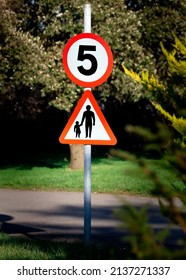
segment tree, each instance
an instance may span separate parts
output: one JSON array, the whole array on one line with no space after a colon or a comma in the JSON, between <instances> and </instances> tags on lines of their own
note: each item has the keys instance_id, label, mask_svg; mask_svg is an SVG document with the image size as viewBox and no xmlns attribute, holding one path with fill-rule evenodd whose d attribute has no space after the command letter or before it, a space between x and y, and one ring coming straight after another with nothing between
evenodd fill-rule
<instances>
[{"instance_id":1,"label":"tree","mask_svg":"<svg viewBox=\"0 0 186 280\"><path fill-rule=\"evenodd\" d=\"M184 114L186 98L186 79L185 81L186 73L186 64L185 60L186 56L186 45L180 41L176 36L175 38L175 42L173 45L174 49L170 52L166 50L162 43L160 44L163 52L167 60L169 67L169 81L165 81L164 84L159 82L155 76L149 76L148 71L142 72L141 76L133 71L128 69L123 65L126 74L133 78L143 86L150 94L149 98L156 109L161 112L164 117L169 120L172 125L183 138L183 141L185 141L186 133L186 119L183 119L183 116L179 117L180 115ZM163 107L169 109L169 112L162 108ZM175 115L176 113L178 116L177 118Z\"/></svg>"},{"instance_id":2,"label":"tree","mask_svg":"<svg viewBox=\"0 0 186 280\"><path fill-rule=\"evenodd\" d=\"M163 96L168 96L169 92L170 85L165 83L163 86L155 77L149 77L147 73L142 73L141 77L137 74L124 68L126 73L131 77L141 83L146 90L151 92L152 103L155 107L170 123L172 127L176 130L177 134L173 134L173 138L177 138L176 141L170 141L171 134L167 133L169 140L169 144L165 156L170 162L174 163L174 167L180 175L182 179L186 184L185 170L186 172L186 155L185 151L186 137L186 126L185 109L182 103L185 104L186 98L186 82L185 78L186 74L186 65L185 61L186 53L186 41L182 42L175 36L174 50L170 52L166 50L162 43L161 46L162 50L165 55L170 68L169 69L169 75L183 78L181 85L183 91L177 92L177 88L173 83L171 88L175 90L175 95L178 94L182 101L181 103L176 101L180 99L175 98L170 100L170 103L174 102L176 108L176 112L179 117L163 109L164 101L165 98L162 99L159 93ZM162 127L168 132L169 127ZM166 139L166 132L164 136Z\"/></svg>"},{"instance_id":3,"label":"tree","mask_svg":"<svg viewBox=\"0 0 186 280\"><path fill-rule=\"evenodd\" d=\"M102 86L96 89L97 92L102 92L101 95L105 101L108 96L113 96L123 102L129 99L139 99L140 91L137 84L132 84L130 80L126 77L123 77L121 63L124 59L128 65L135 67L148 69L146 67L152 65L152 71L154 68L152 55L141 47L139 43L141 36L140 31L139 33L140 22L136 13L129 11L122 0L118 1L114 3L110 0L105 0L103 1L97 0L92 3L92 32L96 33L105 39L111 47L114 55L115 62L112 74L109 80ZM53 47L57 54L56 46L58 46L60 62L61 64L61 51L68 40L76 34L83 32L83 9L84 1L80 0L76 1L66 1L62 3L58 0L53 1L35 0L34 4L30 5L30 1L26 1L26 5L24 11L24 19L22 22L21 26L23 30L28 31L34 36L39 36L42 40L43 44L46 49L52 49ZM62 104L58 101L61 99L61 93L60 91L57 97L53 104L59 108ZM121 87L121 82L125 83L125 88ZM77 93L78 87L74 89ZM74 106L72 102L70 106ZM78 97L80 92L78 92Z\"/></svg>"},{"instance_id":4,"label":"tree","mask_svg":"<svg viewBox=\"0 0 186 280\"><path fill-rule=\"evenodd\" d=\"M169 74L172 78L172 90L176 89L170 101L166 99L170 104L169 108L177 109L177 114L183 117L176 117L162 108L165 103L165 96L168 97L170 85L165 79L163 85L155 76L149 75L148 71L138 74L131 70L129 70L124 66L125 73L138 82L143 86L144 90L148 95L156 109L169 121L169 125L164 125L164 122L157 124L158 130L154 133L141 127L134 127L130 126L127 128L130 132L139 134L146 139L146 143L145 149L163 149L162 157L170 163L169 168L186 184L186 153L185 149L186 143L186 124L185 111L182 110L185 103L185 77L186 65L185 61L186 53L186 41L181 42L176 36L173 46L173 50L169 51L161 44L162 50L167 60L169 67ZM170 253L166 249L164 243L168 233L164 229L154 236L154 233L147 223L147 215L145 207L139 211L128 205L118 211L118 216L130 230L130 236L126 238L130 243L133 252L138 259L151 258L183 258L185 254L186 243L184 238L178 241L182 243L178 250ZM151 178L154 183L154 189L151 193L158 197L160 207L163 215L169 218L171 222L176 224L182 229L184 234L186 234L186 218L185 214L186 204L186 188L179 190L175 188L173 183L171 189L166 183L161 181L157 173L149 168L148 164L142 158L138 158L134 155L119 151L114 150L112 154L121 158L130 160L138 164L141 169L147 176ZM183 82L179 85L182 90L178 92L177 83L174 84L175 74L178 80ZM183 103L183 107L178 101L177 94L179 94ZM171 128L170 124L174 128L174 132ZM140 223L140 227L135 225Z\"/></svg>"},{"instance_id":5,"label":"tree","mask_svg":"<svg viewBox=\"0 0 186 280\"><path fill-rule=\"evenodd\" d=\"M175 105L173 105L174 101L173 101L171 105L170 99L174 100L175 98L177 99L176 101L180 108L183 103L182 100L178 100L179 96L177 93L180 93L184 90L178 85L182 84L183 77L174 75L169 75L168 67L168 60L167 62L164 53L163 55L162 48L160 43L161 41L163 45L168 51L172 51L174 43L174 37L176 36L179 40L183 41L185 39L186 25L185 19L186 13L186 1L174 0L154 0L156 1L148 0L143 1L139 0L135 1L131 0L125 0L126 4L128 5L128 9L133 9L138 10L138 13L141 23L140 31L141 33L140 43L145 49L150 51L155 59L156 71L155 75L160 83L164 84L166 83L172 85L174 84L174 91L169 85L169 92L168 96L164 101L164 105L167 110L171 110L176 111ZM148 71L150 75L152 74L150 67ZM136 71L133 67L134 72L140 73L140 71ZM129 69L129 68L124 61L125 66Z\"/></svg>"},{"instance_id":6,"label":"tree","mask_svg":"<svg viewBox=\"0 0 186 280\"><path fill-rule=\"evenodd\" d=\"M163 80L168 79L167 72L167 64L165 58L162 54L162 51L159 42L162 42L167 49L171 50L171 46L174 42L173 38L173 34L177 36L181 41L185 37L186 27L185 17L186 13L186 0L157 0L153 1L151 0L147 0L143 1L139 0L138 2L143 2L143 5L139 11L139 13L141 20L141 32L142 36L140 40L140 44L147 50L150 50L156 60L156 67L159 78Z\"/></svg>"},{"instance_id":7,"label":"tree","mask_svg":"<svg viewBox=\"0 0 186 280\"><path fill-rule=\"evenodd\" d=\"M6 72L2 67L3 77L1 87L1 94L5 97L3 104L7 103L12 106L10 111L14 112L21 111L21 105L28 109L27 100L32 100L29 110L33 113L35 104L43 104L35 109L40 110L49 104L67 112L70 112L82 93L82 89L75 85L67 78L61 65L61 53L67 41L74 35L83 31L83 9L84 1L80 0L62 2L58 0L27 0L19 11L14 6L8 5L14 1L10 1L5 4L1 10L4 18L1 24L4 44L1 44L3 62L6 67ZM140 46L139 41L141 36L139 31L140 23L135 12L129 11L122 0L115 2L108 0L101 1L97 0L92 5L92 31L103 37L111 47L115 59L113 72L107 82L94 90L95 96L103 102L110 96L123 102L130 100L138 100L141 95L141 87L136 83L130 80L127 76L123 76L121 62L124 60L129 67L134 67L136 70L147 69L147 66L154 69L154 63L152 55ZM26 109L21 113L24 117ZM20 5L20 0L16 1ZM33 101L38 99L38 103ZM125 87L121 86L125 83Z\"/></svg>"},{"instance_id":8,"label":"tree","mask_svg":"<svg viewBox=\"0 0 186 280\"><path fill-rule=\"evenodd\" d=\"M72 104L77 98L77 93L73 90L74 86L73 84L69 82L61 66L61 54L59 60L59 50L57 44L50 49L45 47L42 38L33 36L29 32L25 32L20 28L21 22L13 9L11 9L11 1L4 1L1 2L1 46L1 60L2 62L0 70L1 74L0 90L2 107L7 104L9 111L13 112L15 116L21 116L25 118L30 113L30 117L42 109L52 102L55 98L58 92L62 92L60 100L61 108L70 111ZM59 101L56 97L56 104Z\"/></svg>"}]
</instances>

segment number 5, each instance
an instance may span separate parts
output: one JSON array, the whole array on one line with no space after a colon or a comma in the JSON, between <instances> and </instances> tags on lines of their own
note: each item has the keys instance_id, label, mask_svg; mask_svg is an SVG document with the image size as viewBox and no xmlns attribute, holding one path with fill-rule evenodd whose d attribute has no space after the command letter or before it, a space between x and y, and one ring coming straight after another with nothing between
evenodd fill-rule
<instances>
[{"instance_id":1,"label":"number 5","mask_svg":"<svg viewBox=\"0 0 186 280\"><path fill-rule=\"evenodd\" d=\"M96 57L89 53L85 53L85 51L96 51L96 46L84 45L80 45L79 48L78 57L76 58L80 61L83 61L87 59L88 60L91 62L91 67L89 69L85 69L83 66L79 66L77 67L79 72L84 75L88 76L92 75L96 72L97 68L97 62Z\"/></svg>"}]
</instances>

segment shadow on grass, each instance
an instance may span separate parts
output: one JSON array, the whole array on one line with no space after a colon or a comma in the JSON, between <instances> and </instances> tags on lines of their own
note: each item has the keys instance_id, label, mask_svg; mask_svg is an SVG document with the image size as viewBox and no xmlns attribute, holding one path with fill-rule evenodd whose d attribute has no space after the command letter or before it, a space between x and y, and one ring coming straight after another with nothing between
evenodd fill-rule
<instances>
[{"instance_id":1,"label":"shadow on grass","mask_svg":"<svg viewBox=\"0 0 186 280\"><path fill-rule=\"evenodd\" d=\"M0 162L0 169L17 168L15 169L22 170L30 170L35 167L39 167L56 168L65 168L69 166L69 161L66 156L60 155L55 154L53 155L34 155L36 156L31 155L27 155L23 156L22 154L19 158L7 158L7 159Z\"/></svg>"},{"instance_id":2,"label":"shadow on grass","mask_svg":"<svg viewBox=\"0 0 186 280\"><path fill-rule=\"evenodd\" d=\"M30 170L35 167L59 168L68 168L70 165L70 160L69 155L62 154L58 154L54 153L55 154L40 154L34 155L30 154L22 155L15 157L9 157L2 159L1 157L0 162L0 169L17 168L15 169L22 170ZM109 158L109 154L105 154L99 157L97 156L93 158L92 159L92 163L95 164L100 164L111 165L116 161L121 161L120 159L114 158Z\"/></svg>"},{"instance_id":3,"label":"shadow on grass","mask_svg":"<svg viewBox=\"0 0 186 280\"><path fill-rule=\"evenodd\" d=\"M130 259L131 255L129 247L127 248L120 248L113 245L109 245L102 243L93 244L87 245L80 241L74 241L76 240L70 242L66 241L53 241L46 239L34 238L30 239L22 237L15 237L9 236L5 234L0 234L0 244L5 248L11 248L13 253L9 253L7 258L6 252L3 254L6 259L36 259L69 260L109 260L113 259L117 260L124 259ZM16 248L23 251L22 256L20 253L16 253ZM0 259L4 259L2 253ZM24 251L25 249L30 252L26 253Z\"/></svg>"}]
</instances>

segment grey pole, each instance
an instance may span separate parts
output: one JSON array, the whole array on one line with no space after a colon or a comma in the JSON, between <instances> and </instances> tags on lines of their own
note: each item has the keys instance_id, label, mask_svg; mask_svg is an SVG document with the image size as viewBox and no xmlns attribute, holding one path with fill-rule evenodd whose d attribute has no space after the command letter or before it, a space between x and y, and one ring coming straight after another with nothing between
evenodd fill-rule
<instances>
[{"instance_id":1,"label":"grey pole","mask_svg":"<svg viewBox=\"0 0 186 280\"><path fill-rule=\"evenodd\" d=\"M90 244L91 228L91 145L84 145L84 239L86 244ZM89 33L91 33L91 4L86 3L84 6L84 32Z\"/></svg>"},{"instance_id":2,"label":"grey pole","mask_svg":"<svg viewBox=\"0 0 186 280\"><path fill-rule=\"evenodd\" d=\"M91 5L90 3L86 3L84 6L84 32L87 33L91 33Z\"/></svg>"},{"instance_id":3,"label":"grey pole","mask_svg":"<svg viewBox=\"0 0 186 280\"><path fill-rule=\"evenodd\" d=\"M84 145L84 239L86 244L89 244L90 242L91 228L91 145Z\"/></svg>"}]
</instances>

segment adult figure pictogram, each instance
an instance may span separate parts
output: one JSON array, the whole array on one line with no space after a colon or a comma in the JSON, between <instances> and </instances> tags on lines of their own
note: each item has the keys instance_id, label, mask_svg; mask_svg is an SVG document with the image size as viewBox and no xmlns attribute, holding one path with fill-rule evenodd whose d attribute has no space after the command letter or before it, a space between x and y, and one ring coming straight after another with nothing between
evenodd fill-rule
<instances>
[{"instance_id":1,"label":"adult figure pictogram","mask_svg":"<svg viewBox=\"0 0 186 280\"><path fill-rule=\"evenodd\" d=\"M86 111L83 112L82 120L80 126L83 125L83 124L85 120L85 133L87 139L87 137L91 138L92 130L92 124L94 127L95 123L95 115L93 111L91 111L91 106L89 105L86 106Z\"/></svg>"},{"instance_id":2,"label":"adult figure pictogram","mask_svg":"<svg viewBox=\"0 0 186 280\"><path fill-rule=\"evenodd\" d=\"M65 144L73 144L94 145L115 145L117 141L98 104L95 98L90 90L85 90L73 112L68 121L59 138L60 143ZM78 132L79 128L81 131L81 136ZM81 128L82 123L85 125ZM94 123L96 125L93 127Z\"/></svg>"}]
</instances>

